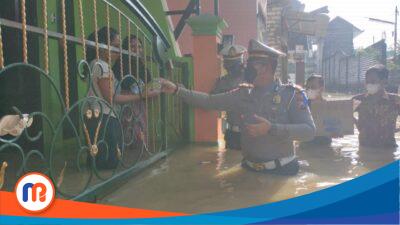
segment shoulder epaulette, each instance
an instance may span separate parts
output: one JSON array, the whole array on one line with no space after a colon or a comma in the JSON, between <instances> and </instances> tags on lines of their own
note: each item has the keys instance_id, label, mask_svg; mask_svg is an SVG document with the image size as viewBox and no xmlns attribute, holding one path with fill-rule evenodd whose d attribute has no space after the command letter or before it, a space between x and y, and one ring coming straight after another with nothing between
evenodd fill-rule
<instances>
[{"instance_id":1,"label":"shoulder epaulette","mask_svg":"<svg viewBox=\"0 0 400 225\"><path fill-rule=\"evenodd\" d=\"M282 85L283 87L291 89L296 91L297 92L303 92L304 90L305 89L301 86L296 84L289 83L291 84L286 84Z\"/></svg>"},{"instance_id":2,"label":"shoulder epaulette","mask_svg":"<svg viewBox=\"0 0 400 225\"><path fill-rule=\"evenodd\" d=\"M247 89L254 88L254 85L249 83L242 83L238 85L239 88L243 88Z\"/></svg>"}]
</instances>

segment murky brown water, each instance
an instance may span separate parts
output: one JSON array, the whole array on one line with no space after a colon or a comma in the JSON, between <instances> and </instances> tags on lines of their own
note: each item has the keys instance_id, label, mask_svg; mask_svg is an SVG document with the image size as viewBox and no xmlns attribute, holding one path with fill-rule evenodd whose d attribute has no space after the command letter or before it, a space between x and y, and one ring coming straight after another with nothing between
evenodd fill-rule
<instances>
[{"instance_id":1,"label":"murky brown water","mask_svg":"<svg viewBox=\"0 0 400 225\"><path fill-rule=\"evenodd\" d=\"M400 158L400 148L388 150L366 149L359 149L356 129L356 134L333 140L332 146L324 148L297 148L297 152L301 165L300 173L294 177L285 177L258 173L245 170L240 165L242 157L240 151L225 150L219 147L189 146L173 153L165 160L158 163L130 181L110 195L100 201L101 203L121 206L160 210L190 213L197 213L219 211L253 206L287 199L313 192L345 182L388 164ZM326 97L337 99L345 99L349 96L333 94ZM400 133L396 139L400 142Z\"/></svg>"},{"instance_id":2,"label":"murky brown water","mask_svg":"<svg viewBox=\"0 0 400 225\"><path fill-rule=\"evenodd\" d=\"M383 166L395 160L400 158L400 149L386 150L375 150L359 149L357 135L351 135L333 141L332 148L321 148L297 149L297 154L301 163L301 171L296 177L285 177L274 175L262 174L245 170L240 165L241 155L239 151L225 150L217 147L189 146L172 153L167 159L160 162L137 177L133 178L126 184L112 194L103 199L100 203L130 207L191 213L199 213L226 210L252 206L278 201L302 195L332 186L347 181Z\"/></svg>"}]
</instances>

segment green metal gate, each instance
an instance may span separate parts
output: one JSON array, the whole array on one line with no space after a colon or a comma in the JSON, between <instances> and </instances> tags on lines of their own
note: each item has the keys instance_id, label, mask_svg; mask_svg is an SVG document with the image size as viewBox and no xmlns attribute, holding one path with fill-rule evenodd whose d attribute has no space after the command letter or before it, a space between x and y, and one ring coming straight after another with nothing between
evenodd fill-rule
<instances>
[{"instance_id":1,"label":"green metal gate","mask_svg":"<svg viewBox=\"0 0 400 225\"><path fill-rule=\"evenodd\" d=\"M169 78L177 82L187 84L189 75L188 66L185 62L172 61L173 70L165 70L166 59L164 53L169 47L169 43L154 20L138 1L74 0L41 0L36 1L14 0L6 0L1 9L0 23L0 122L11 121L0 136L0 163L2 167L0 175L0 190L12 191L18 178L27 172L36 171L47 174L53 181L57 190L58 197L79 200L93 200L100 192L111 191L116 182L121 182L129 175L166 156L168 152L188 140L187 110L180 101L172 97L160 96L152 98L148 96L148 85L144 85L139 93L141 100L116 107L113 103L122 83L126 80L134 80L140 87L140 66L144 66L145 80L148 76L153 80L168 73ZM88 59L88 49L94 51L98 60L100 52L108 51L108 59L113 52L119 54L119 64L108 63L110 69L118 68L121 73L119 84L114 87L110 83L109 87L113 94L108 100L93 92L93 79L92 68ZM118 127L123 144L115 149L118 159L118 166L113 169L98 169L95 161L100 151L106 151L106 155L114 152L108 147L104 133L99 132L100 127L107 131L110 120L101 120L106 117L102 109L98 110L88 107L88 102L105 105L111 108L118 122ZM122 42L118 47L110 45L110 28L116 29ZM102 27L108 27L108 43L99 43L97 31ZM132 50L131 40L127 46L123 46L123 40L134 35L137 39L135 48L142 44L142 52ZM89 33L95 33L96 40L88 40ZM21 132L11 132L18 125ZM121 59L128 59L128 65ZM97 125L89 127L89 122Z\"/></svg>"}]
</instances>

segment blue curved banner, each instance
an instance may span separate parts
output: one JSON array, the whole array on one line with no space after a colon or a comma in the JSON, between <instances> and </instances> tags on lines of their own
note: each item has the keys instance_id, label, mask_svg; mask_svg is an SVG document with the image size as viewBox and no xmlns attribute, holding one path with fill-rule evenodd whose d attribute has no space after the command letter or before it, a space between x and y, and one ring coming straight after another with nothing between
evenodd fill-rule
<instances>
[{"instance_id":1,"label":"blue curved banner","mask_svg":"<svg viewBox=\"0 0 400 225\"><path fill-rule=\"evenodd\" d=\"M333 187L306 195L283 201L264 205L228 211L195 215L175 217L147 219L74 219L52 218L25 217L5 216L0 217L0 224L111 224L218 224L328 224L399 224L399 160L384 167L365 175L355 179Z\"/></svg>"}]
</instances>

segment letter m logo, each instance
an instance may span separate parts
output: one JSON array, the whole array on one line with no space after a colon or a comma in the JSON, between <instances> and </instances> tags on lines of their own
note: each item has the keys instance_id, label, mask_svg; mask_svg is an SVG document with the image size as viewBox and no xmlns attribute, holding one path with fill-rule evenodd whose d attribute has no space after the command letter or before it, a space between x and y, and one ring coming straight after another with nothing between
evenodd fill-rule
<instances>
[{"instance_id":1,"label":"letter m logo","mask_svg":"<svg viewBox=\"0 0 400 225\"><path fill-rule=\"evenodd\" d=\"M29 196L28 193L30 188L32 192L31 194L33 203L37 201L37 195L39 194L39 201L44 202L46 199L46 186L42 183L38 183L34 184L30 183L26 183L23 187L23 201L26 202L29 200L28 197ZM40 192L38 193L38 188L40 188Z\"/></svg>"}]
</instances>

